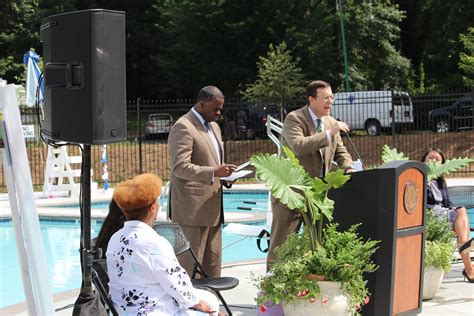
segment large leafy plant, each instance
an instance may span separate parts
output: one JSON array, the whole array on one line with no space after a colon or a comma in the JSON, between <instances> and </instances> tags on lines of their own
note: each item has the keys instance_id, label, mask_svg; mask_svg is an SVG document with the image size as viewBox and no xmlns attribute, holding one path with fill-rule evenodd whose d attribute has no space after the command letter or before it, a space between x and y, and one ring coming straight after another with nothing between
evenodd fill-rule
<instances>
[{"instance_id":1,"label":"large leafy plant","mask_svg":"<svg viewBox=\"0 0 474 316\"><path fill-rule=\"evenodd\" d=\"M302 216L307 230L310 237L311 250L315 251L322 241L322 230L323 220L325 217L328 221L332 221L332 214L334 207L334 201L328 198L328 191L333 188L338 188L348 181L350 176L344 174L342 170L338 170L334 172L330 172L325 176L324 180L319 178L311 178L307 172L300 164L293 152L284 146L283 149L287 157L275 156L265 153L252 156L251 161L256 168L256 174L270 189L271 195L277 198L291 209L297 209Z\"/></svg>"},{"instance_id":2,"label":"large leafy plant","mask_svg":"<svg viewBox=\"0 0 474 316\"><path fill-rule=\"evenodd\" d=\"M468 164L474 161L474 159L470 158L455 158L451 159L447 159L444 164L436 161L429 161L427 164L428 171L427 174L427 180L428 182L439 177L444 174L448 174L457 170L461 169ZM409 158L405 156L404 152L398 152L396 148L391 148L385 144L382 149L382 161L385 163L398 160L408 160Z\"/></svg>"}]
</instances>

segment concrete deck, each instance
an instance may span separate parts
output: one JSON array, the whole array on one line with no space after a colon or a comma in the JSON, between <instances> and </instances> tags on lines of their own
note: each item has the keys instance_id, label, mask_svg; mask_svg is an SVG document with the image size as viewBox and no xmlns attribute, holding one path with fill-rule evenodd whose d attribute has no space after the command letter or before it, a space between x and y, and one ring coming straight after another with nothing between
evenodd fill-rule
<instances>
[{"instance_id":1,"label":"concrete deck","mask_svg":"<svg viewBox=\"0 0 474 316\"><path fill-rule=\"evenodd\" d=\"M457 315L473 316L474 312L474 284L467 283L463 279L462 272L463 268L461 263L454 263L451 272L445 275L440 289L432 300L423 302L421 316L442 315L448 316ZM265 263L263 261L224 267L223 271L223 275L237 277L240 281L239 286L234 289L227 291L221 293L236 316L240 315L245 316L256 315L256 307L254 299L257 294L257 289L252 281L252 276L259 276L265 274ZM61 309L56 312L56 315L71 315L72 311L72 306L78 294L78 290L74 290L55 295L55 309ZM18 304L7 308L0 309L0 315L27 315L24 304ZM223 307L221 305L221 311L225 311Z\"/></svg>"},{"instance_id":2,"label":"concrete deck","mask_svg":"<svg viewBox=\"0 0 474 316\"><path fill-rule=\"evenodd\" d=\"M435 297L431 300L423 302L421 315L474 315L474 284L465 282L462 275L463 265L459 261L453 264L451 272L447 273L444 278L440 289ZM237 277L240 281L239 287L222 293L227 302L231 307L234 315L256 315L256 306L254 300L257 294L257 289L252 280L252 276L259 276L265 273L265 261L257 261L230 265L223 267L223 275ZM56 309L56 315L71 315L74 302L78 294L78 289L53 295ZM52 203L60 203L56 205L64 205L64 200L60 197L53 199L37 199L38 212L40 216L79 216L72 210L65 215L63 208L58 215L58 209L48 206ZM0 309L0 315L27 315L25 303L21 303ZM7 195L0 195L0 218L10 216L8 199ZM448 179L448 185L474 185L474 179ZM111 191L105 195L98 191L92 197L94 201L101 200L110 201ZM105 217L104 212L93 212L93 217ZM262 189L262 185L256 185L252 188ZM70 199L73 203L77 203L77 197ZM235 188L250 189L248 186L242 187Z\"/></svg>"}]
</instances>

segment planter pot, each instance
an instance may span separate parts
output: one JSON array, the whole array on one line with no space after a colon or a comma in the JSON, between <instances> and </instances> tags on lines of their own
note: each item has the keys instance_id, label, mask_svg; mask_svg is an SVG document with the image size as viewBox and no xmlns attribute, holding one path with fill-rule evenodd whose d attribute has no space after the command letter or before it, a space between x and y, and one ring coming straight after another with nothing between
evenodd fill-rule
<instances>
[{"instance_id":1,"label":"planter pot","mask_svg":"<svg viewBox=\"0 0 474 316\"><path fill-rule=\"evenodd\" d=\"M323 299L319 299L312 302L306 301L301 301L300 303L283 306L285 316L329 315L338 315L344 316L351 315L348 298L342 291L340 282L320 281L318 283L320 287Z\"/></svg>"},{"instance_id":2,"label":"planter pot","mask_svg":"<svg viewBox=\"0 0 474 316\"><path fill-rule=\"evenodd\" d=\"M440 268L435 268L431 266L425 266L424 270L423 281L423 297L422 295L423 300L428 300L433 298L440 287L444 275L444 271Z\"/></svg>"}]
</instances>

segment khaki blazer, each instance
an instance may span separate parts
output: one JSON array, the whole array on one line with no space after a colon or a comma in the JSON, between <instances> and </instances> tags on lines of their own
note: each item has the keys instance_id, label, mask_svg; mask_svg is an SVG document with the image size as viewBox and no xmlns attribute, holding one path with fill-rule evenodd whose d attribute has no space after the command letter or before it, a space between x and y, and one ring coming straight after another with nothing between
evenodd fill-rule
<instances>
[{"instance_id":1,"label":"khaki blazer","mask_svg":"<svg viewBox=\"0 0 474 316\"><path fill-rule=\"evenodd\" d=\"M282 145L286 146L293 151L303 167L307 170L311 177L319 177L321 173L323 159L322 154L324 148L325 173L331 170L333 160L337 163L338 167L345 170L352 167L352 158L343 144L339 133L333 136L328 140L325 133L317 133L315 125L309 112L309 106L305 106L288 114L284 122L282 134ZM331 129L336 120L330 116L324 116L323 121L325 130Z\"/></svg>"},{"instance_id":2,"label":"khaki blazer","mask_svg":"<svg viewBox=\"0 0 474 316\"><path fill-rule=\"evenodd\" d=\"M352 167L352 158L343 144L339 133L327 139L326 133L318 133L309 111L309 106L305 106L288 114L284 122L281 138L282 145L286 146L293 151L303 167L307 170L311 177L320 177L322 168L323 154L324 151L324 164L326 173L333 168L332 160L335 160L340 168L345 170ZM283 243L287 238L291 234L298 230L301 224L302 219L300 214L295 210L290 210L276 198L272 197L271 200L273 217L271 230L270 243L267 259L267 271L270 269L276 258L275 253L275 249ZM324 116L323 121L325 130L330 130L336 121L335 119L329 116Z\"/></svg>"},{"instance_id":3,"label":"khaki blazer","mask_svg":"<svg viewBox=\"0 0 474 316\"><path fill-rule=\"evenodd\" d=\"M209 135L202 124L193 112L189 111L173 125L168 138L168 148L170 156L171 171L170 182L170 207L172 220L182 225L193 226L216 226L224 221L222 203L222 186L219 178L213 179L213 170L220 165L224 154L221 131L217 123L211 122L210 126L220 146L220 159Z\"/></svg>"}]
</instances>

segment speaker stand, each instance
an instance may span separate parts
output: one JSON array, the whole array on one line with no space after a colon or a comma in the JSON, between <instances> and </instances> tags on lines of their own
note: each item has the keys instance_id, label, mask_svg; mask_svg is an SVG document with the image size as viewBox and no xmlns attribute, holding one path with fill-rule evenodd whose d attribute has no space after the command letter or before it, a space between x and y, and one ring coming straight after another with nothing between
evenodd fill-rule
<instances>
[{"instance_id":1,"label":"speaker stand","mask_svg":"<svg viewBox=\"0 0 474 316\"><path fill-rule=\"evenodd\" d=\"M92 264L94 256L92 247L91 246L91 176L91 146L87 144L83 144L82 161L81 185L82 189L81 196L81 226L82 230L81 234L82 238L81 243L82 247L81 250L81 256L83 271L83 289L80 291L85 290L89 295L92 291Z\"/></svg>"}]
</instances>

